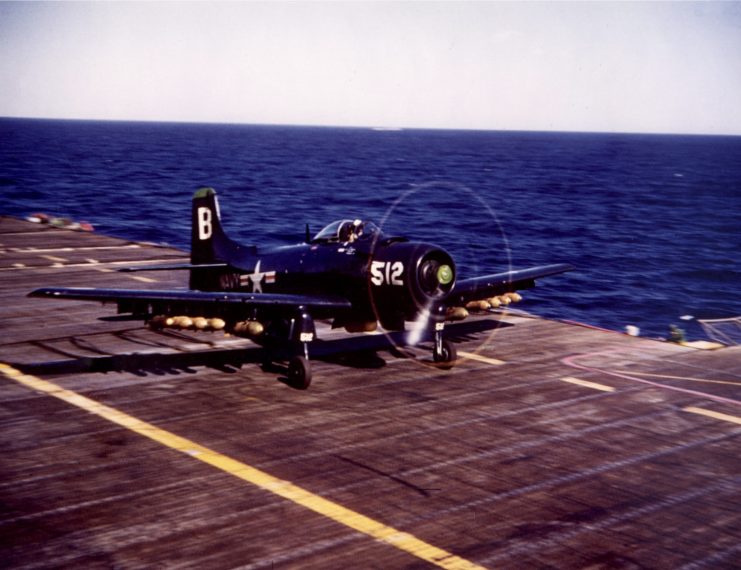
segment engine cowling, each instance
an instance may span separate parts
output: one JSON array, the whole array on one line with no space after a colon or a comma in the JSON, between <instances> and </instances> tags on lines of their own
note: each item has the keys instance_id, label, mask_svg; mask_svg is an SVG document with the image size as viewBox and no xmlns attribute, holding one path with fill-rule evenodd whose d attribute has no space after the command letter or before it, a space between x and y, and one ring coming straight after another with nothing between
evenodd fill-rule
<instances>
[{"instance_id":1,"label":"engine cowling","mask_svg":"<svg viewBox=\"0 0 741 570\"><path fill-rule=\"evenodd\" d=\"M395 330L403 329L404 320L414 320L423 310L431 310L433 306L443 301L454 287L456 274L454 261L446 251L436 246L424 243L394 242L378 247L368 266L368 282L376 316L385 328Z\"/></svg>"}]
</instances>

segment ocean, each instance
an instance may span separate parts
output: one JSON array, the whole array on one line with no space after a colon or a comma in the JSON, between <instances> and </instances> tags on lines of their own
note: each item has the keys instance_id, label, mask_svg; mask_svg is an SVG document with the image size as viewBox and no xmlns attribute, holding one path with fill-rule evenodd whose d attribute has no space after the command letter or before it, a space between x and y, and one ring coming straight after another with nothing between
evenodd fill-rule
<instances>
[{"instance_id":1,"label":"ocean","mask_svg":"<svg viewBox=\"0 0 741 570\"><path fill-rule=\"evenodd\" d=\"M285 244L302 242L307 222L314 232L338 218L362 218L382 223L385 232L429 241L447 249L457 261L460 277L564 261L577 266L574 272L540 281L519 307L543 317L571 320L620 331L629 324L641 328L641 336L666 337L670 323L680 325L690 339L706 338L696 320L741 316L741 137L300 127L206 124L0 119L0 214L24 217L36 211L91 222L99 232L131 239L165 243L188 250L191 194L200 186L212 186L218 191L224 225L233 237L248 244Z\"/></svg>"}]
</instances>

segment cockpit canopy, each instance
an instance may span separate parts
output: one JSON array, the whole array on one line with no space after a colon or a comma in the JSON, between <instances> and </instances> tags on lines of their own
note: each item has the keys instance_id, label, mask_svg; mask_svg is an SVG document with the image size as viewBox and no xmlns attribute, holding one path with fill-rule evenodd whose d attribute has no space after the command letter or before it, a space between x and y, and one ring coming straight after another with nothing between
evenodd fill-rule
<instances>
[{"instance_id":1,"label":"cockpit canopy","mask_svg":"<svg viewBox=\"0 0 741 570\"><path fill-rule=\"evenodd\" d=\"M379 228L373 222L357 220L338 220L331 223L314 236L311 243L330 243L334 242L341 243L353 242L359 239L372 239L376 236L380 236L381 232Z\"/></svg>"}]
</instances>

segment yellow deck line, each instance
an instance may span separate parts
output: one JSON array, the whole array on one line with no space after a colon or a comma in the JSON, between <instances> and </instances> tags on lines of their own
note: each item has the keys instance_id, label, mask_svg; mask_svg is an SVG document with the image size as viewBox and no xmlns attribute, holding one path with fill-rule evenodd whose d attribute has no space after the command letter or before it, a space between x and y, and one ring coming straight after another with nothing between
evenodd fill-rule
<instances>
[{"instance_id":1,"label":"yellow deck line","mask_svg":"<svg viewBox=\"0 0 741 570\"><path fill-rule=\"evenodd\" d=\"M483 356L476 353L465 352L463 351L458 351L458 355L465 359L469 359L493 365L502 365L506 363L501 360L496 359Z\"/></svg>"},{"instance_id":2,"label":"yellow deck line","mask_svg":"<svg viewBox=\"0 0 741 570\"><path fill-rule=\"evenodd\" d=\"M722 420L741 425L741 417L734 416L727 414L716 412L709 410L701 408L693 407L686 407L682 409L687 412L702 415L716 419Z\"/></svg>"},{"instance_id":3,"label":"yellow deck line","mask_svg":"<svg viewBox=\"0 0 741 570\"><path fill-rule=\"evenodd\" d=\"M0 371L5 377L32 389L57 398L189 456L219 469L256 486L304 507L382 542L442 568L454 570L480 570L484 568L423 541L410 534L386 525L308 491L288 481L277 478L265 472L150 424L130 415L47 381L21 372L0 362Z\"/></svg>"},{"instance_id":4,"label":"yellow deck line","mask_svg":"<svg viewBox=\"0 0 741 570\"><path fill-rule=\"evenodd\" d=\"M611 392L615 391L615 388L610 386L605 385L580 379L572 377L564 377L560 379L563 380L562 381L598 390L607 392Z\"/></svg>"}]
</instances>

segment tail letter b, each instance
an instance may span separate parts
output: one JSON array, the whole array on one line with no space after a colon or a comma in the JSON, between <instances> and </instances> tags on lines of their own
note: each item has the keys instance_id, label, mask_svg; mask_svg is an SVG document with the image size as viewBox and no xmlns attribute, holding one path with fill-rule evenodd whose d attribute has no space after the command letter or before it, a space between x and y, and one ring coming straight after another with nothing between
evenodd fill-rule
<instances>
[{"instance_id":1,"label":"tail letter b","mask_svg":"<svg viewBox=\"0 0 741 570\"><path fill-rule=\"evenodd\" d=\"M200 240L208 240L212 235L213 230L212 225L212 213L210 208L206 207L199 207L197 211L198 235Z\"/></svg>"}]
</instances>

